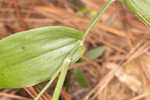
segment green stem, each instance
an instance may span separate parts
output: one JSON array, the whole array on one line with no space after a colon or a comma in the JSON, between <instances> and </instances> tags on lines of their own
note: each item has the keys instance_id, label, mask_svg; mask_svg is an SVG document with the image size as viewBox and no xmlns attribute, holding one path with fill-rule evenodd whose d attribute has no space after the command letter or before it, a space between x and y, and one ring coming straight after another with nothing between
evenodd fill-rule
<instances>
[{"instance_id":1,"label":"green stem","mask_svg":"<svg viewBox=\"0 0 150 100\"><path fill-rule=\"evenodd\" d=\"M85 32L84 37L86 37L91 30L99 19L99 18L105 11L110 5L113 1L116 1L114 0L108 0L107 2L98 13L92 21L91 24L90 24Z\"/></svg>"},{"instance_id":2,"label":"green stem","mask_svg":"<svg viewBox=\"0 0 150 100\"><path fill-rule=\"evenodd\" d=\"M67 73L68 68L71 62L72 61L68 58L66 58L62 67L62 69L59 77L58 82L55 89L54 93L52 97L52 100L58 100L60 95L61 90L65 79L65 77Z\"/></svg>"},{"instance_id":3,"label":"green stem","mask_svg":"<svg viewBox=\"0 0 150 100\"><path fill-rule=\"evenodd\" d=\"M42 95L49 87L56 78L61 70L62 70L62 67L60 67L58 71L54 74L50 80L42 90L43 91L39 91L41 92L36 96L37 97L33 99L35 100L38 100Z\"/></svg>"},{"instance_id":4,"label":"green stem","mask_svg":"<svg viewBox=\"0 0 150 100\"><path fill-rule=\"evenodd\" d=\"M62 64L62 69L58 80L57 85L55 89L54 93L52 97L52 100L58 100L60 95L61 90L63 86L64 81L67 73L68 67L71 65L72 61L74 55L81 45L80 42L76 42L78 43L75 45L75 47L65 59L63 65Z\"/></svg>"},{"instance_id":5,"label":"green stem","mask_svg":"<svg viewBox=\"0 0 150 100\"><path fill-rule=\"evenodd\" d=\"M71 63L73 55L79 47L80 46L80 42L77 42L74 49L72 50L70 54L66 57L65 58L63 63L53 76L52 76L50 80L42 90L43 91L39 91L41 92L36 96L38 97L34 98L34 100L38 100L41 96L49 87L54 80L55 80L59 73L60 73L59 79L55 90L54 93L54 97L53 95L52 100L58 100L62 86L64 82L66 74L67 74L67 70L69 66Z\"/></svg>"}]
</instances>

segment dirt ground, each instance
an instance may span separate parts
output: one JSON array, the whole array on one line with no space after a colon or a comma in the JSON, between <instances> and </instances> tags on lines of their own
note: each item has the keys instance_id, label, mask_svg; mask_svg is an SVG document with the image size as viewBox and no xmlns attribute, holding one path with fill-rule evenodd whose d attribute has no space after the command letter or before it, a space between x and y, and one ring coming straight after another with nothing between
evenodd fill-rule
<instances>
[{"instance_id":1,"label":"dirt ground","mask_svg":"<svg viewBox=\"0 0 150 100\"><path fill-rule=\"evenodd\" d=\"M61 100L150 100L150 56L149 48L150 46L150 32L149 28L140 21L137 18L128 8L123 5L118 1L116 1L110 6L90 33L87 38L85 44L87 51L100 46L104 45L107 47L104 55L95 60L91 60L85 57L80 57L85 61L77 63L70 67L70 71L74 68L80 68L83 72L85 76L88 86L88 88L83 88L74 80L74 76L71 77L71 86L68 92L64 88L61 93ZM72 27L84 32L87 28L92 19L102 6L107 0L0 0L0 39L1 39L17 32L28 30L34 28L45 26L59 25ZM42 88L46 82L40 84L35 86L22 89L0 89L0 100L33 100L32 98L36 96ZM39 100L51 100L52 93L56 83L55 81L53 85Z\"/></svg>"}]
</instances>

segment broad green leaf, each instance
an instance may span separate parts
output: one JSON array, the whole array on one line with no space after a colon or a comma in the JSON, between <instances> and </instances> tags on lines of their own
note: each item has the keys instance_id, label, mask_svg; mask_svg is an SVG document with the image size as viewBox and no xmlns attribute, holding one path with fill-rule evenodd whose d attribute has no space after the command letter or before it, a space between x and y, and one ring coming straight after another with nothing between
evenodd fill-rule
<instances>
[{"instance_id":1,"label":"broad green leaf","mask_svg":"<svg viewBox=\"0 0 150 100\"><path fill-rule=\"evenodd\" d=\"M150 0L121 0L131 11L137 15L140 19L141 20L147 25L150 26Z\"/></svg>"},{"instance_id":2,"label":"broad green leaf","mask_svg":"<svg viewBox=\"0 0 150 100\"><path fill-rule=\"evenodd\" d=\"M52 27L47 27L39 28L23 32L18 33L16 34L0 40L0 88L20 88L30 86L32 86L39 83L50 79L59 68L63 62L65 58L71 51L77 45L74 45L84 39L84 37L82 33L77 30L70 28L59 26L54 26ZM85 50L85 48L81 44L78 49L74 55L72 59L72 63L73 63L78 60Z\"/></svg>"},{"instance_id":3,"label":"broad green leaf","mask_svg":"<svg viewBox=\"0 0 150 100\"><path fill-rule=\"evenodd\" d=\"M83 73L79 68L75 68L74 71L75 78L80 85L85 88L89 87L88 86Z\"/></svg>"},{"instance_id":4,"label":"broad green leaf","mask_svg":"<svg viewBox=\"0 0 150 100\"><path fill-rule=\"evenodd\" d=\"M98 47L88 51L85 55L85 57L88 57L86 58L93 60L91 59L96 59L104 54L105 48L105 46L101 46L99 47Z\"/></svg>"}]
</instances>

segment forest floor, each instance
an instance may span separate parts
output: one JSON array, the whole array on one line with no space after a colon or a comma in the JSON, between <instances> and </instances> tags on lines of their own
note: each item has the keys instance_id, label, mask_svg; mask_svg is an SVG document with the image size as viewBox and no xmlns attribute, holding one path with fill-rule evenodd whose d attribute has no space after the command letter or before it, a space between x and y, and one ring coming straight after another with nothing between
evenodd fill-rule
<instances>
[{"instance_id":1,"label":"forest floor","mask_svg":"<svg viewBox=\"0 0 150 100\"><path fill-rule=\"evenodd\" d=\"M86 52L94 48L102 46L106 46L106 49L103 55L102 55L96 59L91 60L84 56L80 58L83 59L83 62L79 62L71 66L69 70L71 71L75 68L80 68L85 76L88 87L84 89L75 79L73 74L71 77L71 81L70 88L67 92L63 87L61 94L61 100L150 100L150 54L149 50L150 44L149 38L150 34L150 30L141 22L137 18L134 14L129 11L130 10L118 1L117 1L112 4L97 23L88 36L85 43L86 48ZM0 0L0 39L1 39L17 32L23 31L35 28L46 26L57 26L55 25L63 26L67 26L75 28L83 32L86 30L92 19L100 9L107 0ZM32 100L39 92L42 88L46 82L37 85L32 87L28 87L23 89L13 89L9 88L5 89L0 89L0 100ZM52 93L56 83L56 80L53 85L39 100L51 100Z\"/></svg>"}]
</instances>

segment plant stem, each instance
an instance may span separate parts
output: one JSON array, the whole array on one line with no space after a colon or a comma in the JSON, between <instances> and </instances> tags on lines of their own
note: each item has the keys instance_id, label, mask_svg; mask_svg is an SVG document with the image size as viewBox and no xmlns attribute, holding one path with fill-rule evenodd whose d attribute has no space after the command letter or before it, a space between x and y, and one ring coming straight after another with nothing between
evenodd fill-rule
<instances>
[{"instance_id":1,"label":"plant stem","mask_svg":"<svg viewBox=\"0 0 150 100\"><path fill-rule=\"evenodd\" d=\"M66 73L67 75L67 70L70 65L71 64L73 55L79 48L81 46L80 41L76 43L75 48L73 48L73 49L68 56L66 56L62 64L58 70L56 72L51 78L50 80L42 90L43 91L39 91L41 92L36 96L38 97L34 98L34 100L38 100L41 96L49 87L56 78L60 72L60 74L59 79L55 90L53 95L52 100L58 100L59 98L59 97L61 90L62 87L65 79Z\"/></svg>"},{"instance_id":2,"label":"plant stem","mask_svg":"<svg viewBox=\"0 0 150 100\"><path fill-rule=\"evenodd\" d=\"M52 97L52 100L58 100L60 95L61 90L65 79L65 77L67 73L68 68L71 62L72 61L68 58L66 58L62 67L62 69L59 77L58 82L55 89L54 93Z\"/></svg>"},{"instance_id":3,"label":"plant stem","mask_svg":"<svg viewBox=\"0 0 150 100\"><path fill-rule=\"evenodd\" d=\"M61 70L59 78L55 89L54 93L52 97L52 100L58 100L60 95L61 90L63 86L63 82L64 83L68 68L71 64L72 62L73 57L76 52L80 47L81 46L80 42L76 42L78 43L75 45L75 47L65 59L63 64L62 65L62 70Z\"/></svg>"},{"instance_id":4,"label":"plant stem","mask_svg":"<svg viewBox=\"0 0 150 100\"><path fill-rule=\"evenodd\" d=\"M50 80L42 90L43 91L39 91L41 92L36 96L37 97L33 99L35 100L38 100L41 96L49 87L56 78L61 70L62 70L62 67L60 67L58 71L54 74Z\"/></svg>"},{"instance_id":5,"label":"plant stem","mask_svg":"<svg viewBox=\"0 0 150 100\"><path fill-rule=\"evenodd\" d=\"M91 24L90 24L85 32L84 37L86 37L91 30L99 19L99 18L105 11L110 5L113 1L116 1L114 0L108 0L106 3L98 13L92 21Z\"/></svg>"}]
</instances>

